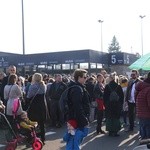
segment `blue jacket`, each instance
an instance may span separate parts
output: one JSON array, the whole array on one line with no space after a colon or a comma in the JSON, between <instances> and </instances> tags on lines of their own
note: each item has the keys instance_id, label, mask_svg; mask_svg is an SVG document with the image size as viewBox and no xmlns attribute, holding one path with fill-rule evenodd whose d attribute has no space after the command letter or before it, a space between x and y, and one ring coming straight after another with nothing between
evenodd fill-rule
<instances>
[{"instance_id":1,"label":"blue jacket","mask_svg":"<svg viewBox=\"0 0 150 150\"><path fill-rule=\"evenodd\" d=\"M83 140L83 138L87 136L88 134L88 128L85 128L81 129L76 129L75 134L76 135L71 135L70 133L66 132L63 138L63 140L67 143L66 146L66 150L80 150L80 147L79 147Z\"/></svg>"}]
</instances>

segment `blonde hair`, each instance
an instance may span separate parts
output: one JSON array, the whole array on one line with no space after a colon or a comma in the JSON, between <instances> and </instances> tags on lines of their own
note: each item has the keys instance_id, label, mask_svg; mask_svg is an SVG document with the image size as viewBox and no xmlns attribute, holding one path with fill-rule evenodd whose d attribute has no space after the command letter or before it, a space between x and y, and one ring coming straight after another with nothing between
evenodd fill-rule
<instances>
[{"instance_id":1,"label":"blonde hair","mask_svg":"<svg viewBox=\"0 0 150 150\"><path fill-rule=\"evenodd\" d=\"M35 73L32 78L33 83L37 82L38 83L44 84L43 78L42 74L38 73Z\"/></svg>"}]
</instances>

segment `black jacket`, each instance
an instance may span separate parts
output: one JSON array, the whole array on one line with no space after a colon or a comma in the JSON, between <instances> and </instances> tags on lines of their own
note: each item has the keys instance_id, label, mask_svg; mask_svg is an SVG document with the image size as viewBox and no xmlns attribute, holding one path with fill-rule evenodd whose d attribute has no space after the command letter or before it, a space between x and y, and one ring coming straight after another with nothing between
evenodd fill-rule
<instances>
[{"instance_id":1,"label":"black jacket","mask_svg":"<svg viewBox=\"0 0 150 150\"><path fill-rule=\"evenodd\" d=\"M55 100L59 101L60 98L63 92L66 90L67 86L66 84L62 82L58 83L54 82L51 86L48 94L51 100Z\"/></svg>"},{"instance_id":2,"label":"black jacket","mask_svg":"<svg viewBox=\"0 0 150 150\"><path fill-rule=\"evenodd\" d=\"M71 105L69 111L68 119L76 119L78 124L79 129L80 128L82 128L87 125L88 125L88 120L87 118L90 113L90 106L89 95L85 87L86 86L84 86L78 82L76 83L74 83L82 88L82 91L79 87L75 87L71 88L70 92L69 93L69 100L71 101Z\"/></svg>"},{"instance_id":3,"label":"black jacket","mask_svg":"<svg viewBox=\"0 0 150 150\"><path fill-rule=\"evenodd\" d=\"M105 86L103 98L104 99L105 111L106 118L119 118L120 116L120 114L121 112L124 99L124 96L123 91L120 85L118 85L115 81L111 81L110 83ZM109 99L111 91L111 89L116 91L117 95L118 93L119 99L116 103L116 101L112 102ZM110 86L111 88L110 90Z\"/></svg>"}]
</instances>

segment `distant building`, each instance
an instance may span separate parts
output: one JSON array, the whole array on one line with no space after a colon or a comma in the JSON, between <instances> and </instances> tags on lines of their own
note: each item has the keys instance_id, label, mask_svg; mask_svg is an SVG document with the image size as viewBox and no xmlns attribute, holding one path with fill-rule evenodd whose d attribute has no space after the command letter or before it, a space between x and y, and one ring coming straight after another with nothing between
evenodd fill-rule
<instances>
[{"instance_id":1,"label":"distant building","mask_svg":"<svg viewBox=\"0 0 150 150\"><path fill-rule=\"evenodd\" d=\"M62 73L71 74L74 70L78 68L82 68L88 70L89 73L97 73L103 68L107 70L108 71L116 71L120 74L123 74L130 69L127 67L131 64L137 59L136 55L127 53L120 52L118 53L106 53L94 50L88 49L84 49L86 50L67 51L57 52L44 53L36 54L27 54L27 55L8 53L0 52L0 69L6 72L9 65L15 65L17 68L18 75L19 74L23 75L27 73L29 74L33 74L35 72L40 72L52 74L58 73Z\"/></svg>"}]
</instances>

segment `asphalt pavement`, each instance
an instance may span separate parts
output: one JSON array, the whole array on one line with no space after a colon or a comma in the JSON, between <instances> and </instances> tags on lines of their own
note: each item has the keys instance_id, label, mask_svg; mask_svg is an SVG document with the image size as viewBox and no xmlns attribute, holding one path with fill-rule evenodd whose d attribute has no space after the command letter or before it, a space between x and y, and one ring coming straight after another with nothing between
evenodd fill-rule
<instances>
[{"instance_id":1,"label":"asphalt pavement","mask_svg":"<svg viewBox=\"0 0 150 150\"><path fill-rule=\"evenodd\" d=\"M116 137L112 137L108 136L108 133L105 134L101 134L97 135L95 131L96 125L96 121L92 123L91 123L89 127L89 133L87 137L84 140L81 146L81 149L84 150L133 150L139 143L138 125L137 124L133 132L125 132L125 128L123 126L122 128L120 132L119 131L120 136ZM62 139L62 138L66 129L66 128L65 124L62 128L57 128L47 127L46 136L46 140L43 150L65 150L65 144ZM4 150L6 145L5 133L6 131L0 129L0 150ZM18 150L30 150L33 148L26 148L25 144L24 143L22 144L18 144L17 149ZM105 123L103 123L103 130L105 130Z\"/></svg>"}]
</instances>

